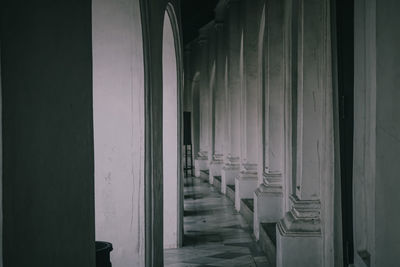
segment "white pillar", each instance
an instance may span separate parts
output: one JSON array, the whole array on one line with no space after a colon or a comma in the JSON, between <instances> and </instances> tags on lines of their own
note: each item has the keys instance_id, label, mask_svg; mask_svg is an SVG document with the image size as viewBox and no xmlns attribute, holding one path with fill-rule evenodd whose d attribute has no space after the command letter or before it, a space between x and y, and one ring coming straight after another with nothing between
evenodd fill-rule
<instances>
[{"instance_id":1,"label":"white pillar","mask_svg":"<svg viewBox=\"0 0 400 267\"><path fill-rule=\"evenodd\" d=\"M143 59L143 44L142 29L140 21L140 1L123 1L119 3L112 0L105 1L93 1L93 38L93 108L94 130L95 190L96 239L110 241L113 245L112 260L113 266L145 266L145 235L146 231L145 208L145 176L143 170L145 166L145 88Z\"/></svg>"},{"instance_id":2,"label":"white pillar","mask_svg":"<svg viewBox=\"0 0 400 267\"><path fill-rule=\"evenodd\" d=\"M330 17L330 5L328 0L314 0L310 1L300 0L298 8L293 12L298 12L298 27L297 31L298 35L298 66L297 99L296 107L297 113L296 152L296 168L294 175L296 190L290 198L291 204L291 209L277 225L277 266L282 267L297 266L295 267L323 266L324 247L330 245L323 240L323 227L321 221L321 212L327 218L330 211L325 205L325 201L329 201L326 194L327 186L334 180L333 159L334 152L333 141L333 97L331 76Z\"/></svg>"},{"instance_id":3,"label":"white pillar","mask_svg":"<svg viewBox=\"0 0 400 267\"><path fill-rule=\"evenodd\" d=\"M210 148L209 145L210 119L209 115L210 109L209 84L209 78L208 55L208 49L207 28L203 27L200 31L199 47L200 49L200 78L199 99L200 107L199 105L200 119L200 150L196 156L195 162L195 166L196 172L209 169L208 162L208 152Z\"/></svg>"},{"instance_id":4,"label":"white pillar","mask_svg":"<svg viewBox=\"0 0 400 267\"><path fill-rule=\"evenodd\" d=\"M221 173L222 175L222 183L221 187L224 194L227 185L235 183L235 178L239 175L240 165L240 101L240 59L240 3L236 0L230 0L227 5L227 34L229 41L227 42L228 54L227 97L228 103L226 116L228 120L227 126L228 130L227 143L228 147L226 148L225 163Z\"/></svg>"},{"instance_id":5,"label":"white pillar","mask_svg":"<svg viewBox=\"0 0 400 267\"><path fill-rule=\"evenodd\" d=\"M212 185L214 181L214 176L220 176L220 170L222 167L223 159L218 156L218 153L215 157L215 150L216 120L216 99L217 75L216 66L217 56L216 52L217 48L217 34L214 20L207 25L208 29L208 55L209 77L209 99L210 104L209 121L210 125L209 130L209 146L210 148L208 152L209 170L209 181Z\"/></svg>"},{"instance_id":6,"label":"white pillar","mask_svg":"<svg viewBox=\"0 0 400 267\"><path fill-rule=\"evenodd\" d=\"M201 51L200 46L198 40L194 40L190 45L192 50L191 53L191 62L192 74L191 79L192 103L191 125L192 131L192 155L194 160L195 168L195 176L198 177L200 176L200 171L199 162L197 159L198 154L200 150L200 70L200 59L199 61Z\"/></svg>"},{"instance_id":7,"label":"white pillar","mask_svg":"<svg viewBox=\"0 0 400 267\"><path fill-rule=\"evenodd\" d=\"M226 122L225 115L225 85L224 80L225 64L224 39L223 22L219 21L215 23L215 41L216 45L215 66L215 86L213 96L214 99L213 104L214 106L213 111L214 117L213 124L213 149L212 160L210 163L210 181L212 181L214 176L221 176L221 173L223 165L223 161L224 153L223 155L224 143L224 134Z\"/></svg>"},{"instance_id":8,"label":"white pillar","mask_svg":"<svg viewBox=\"0 0 400 267\"><path fill-rule=\"evenodd\" d=\"M284 97L285 91L284 66L289 63L284 59L284 2L279 0L271 0L268 6L265 10L265 31L263 55L261 55L265 60L265 64L261 64L265 67L262 74L266 76L262 86L265 95L264 102L264 121L265 129L263 135L263 144L264 148L262 182L258 188L254 193L254 233L257 239L259 238L259 224L262 222L276 222L282 218L284 214L283 209L283 185L282 181L284 161L284 139L285 135L284 130L284 111L285 101Z\"/></svg>"},{"instance_id":9,"label":"white pillar","mask_svg":"<svg viewBox=\"0 0 400 267\"><path fill-rule=\"evenodd\" d=\"M184 79L184 84L183 105L183 111L186 112L192 112L192 83L191 78L193 75L191 65L192 57L191 59L191 54L192 50L190 45L189 45L185 47L184 52L184 74L185 72Z\"/></svg>"},{"instance_id":10,"label":"white pillar","mask_svg":"<svg viewBox=\"0 0 400 267\"><path fill-rule=\"evenodd\" d=\"M257 14L261 14L260 9L261 8L260 1L246 1L244 4L245 19L243 29L241 59L242 75L241 92L242 106L241 123L242 136L241 145L241 154L242 162L240 174L236 179L236 191L239 198L235 198L236 209L240 210L240 202L242 198L253 198L253 196L258 184L257 168L259 139L258 140L259 129L258 121L259 99L258 90L259 92L258 76L258 56L259 18Z\"/></svg>"}]
</instances>

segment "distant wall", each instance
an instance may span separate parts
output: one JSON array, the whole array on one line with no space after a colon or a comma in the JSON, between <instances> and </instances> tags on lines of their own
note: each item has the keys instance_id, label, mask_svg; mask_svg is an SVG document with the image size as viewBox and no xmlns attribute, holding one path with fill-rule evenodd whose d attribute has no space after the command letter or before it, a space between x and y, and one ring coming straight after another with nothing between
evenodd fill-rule
<instances>
[{"instance_id":1,"label":"distant wall","mask_svg":"<svg viewBox=\"0 0 400 267\"><path fill-rule=\"evenodd\" d=\"M4 222L3 227L4 265L11 267L33 266L54 267L95 267L94 228L94 201L92 105L92 57L91 34L91 0L77 0L41 1L40 4L34 1L21 2L12 0L3 0L1 4L1 64L3 123L3 208Z\"/></svg>"}]
</instances>

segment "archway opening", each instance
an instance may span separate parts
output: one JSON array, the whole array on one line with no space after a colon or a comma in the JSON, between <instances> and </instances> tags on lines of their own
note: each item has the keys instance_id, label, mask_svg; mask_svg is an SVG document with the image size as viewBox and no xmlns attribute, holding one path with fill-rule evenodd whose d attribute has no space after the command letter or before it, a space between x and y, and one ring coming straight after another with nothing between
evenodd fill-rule
<instances>
[{"instance_id":1,"label":"archway opening","mask_svg":"<svg viewBox=\"0 0 400 267\"><path fill-rule=\"evenodd\" d=\"M163 175L163 203L164 207L163 212L164 219L163 226L164 232L163 236L164 244L164 248L175 248L179 246L180 232L180 189L180 159L179 122L178 71L176 41L177 39L174 33L172 13L171 9L167 9L164 16L163 37L162 55L163 83Z\"/></svg>"}]
</instances>

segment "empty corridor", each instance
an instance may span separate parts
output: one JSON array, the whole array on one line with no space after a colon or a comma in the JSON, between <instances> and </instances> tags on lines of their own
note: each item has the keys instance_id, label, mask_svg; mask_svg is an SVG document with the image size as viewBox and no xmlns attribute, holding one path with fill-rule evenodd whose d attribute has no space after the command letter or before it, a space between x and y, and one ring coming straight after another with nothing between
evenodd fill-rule
<instances>
[{"instance_id":1,"label":"empty corridor","mask_svg":"<svg viewBox=\"0 0 400 267\"><path fill-rule=\"evenodd\" d=\"M221 194L212 186L208 184L208 178L203 173L201 178L185 177L184 226L185 235L184 240L184 247L177 249L173 249L165 250L164 263L167 267L178 266L270 266L264 253L254 240L248 225L242 216L236 211L232 202L225 196Z\"/></svg>"}]
</instances>

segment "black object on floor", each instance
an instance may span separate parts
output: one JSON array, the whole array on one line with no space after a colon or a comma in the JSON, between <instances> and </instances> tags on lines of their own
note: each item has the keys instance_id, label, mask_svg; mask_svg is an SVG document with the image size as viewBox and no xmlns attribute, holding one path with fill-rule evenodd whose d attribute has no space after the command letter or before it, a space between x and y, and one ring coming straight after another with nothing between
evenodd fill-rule
<instances>
[{"instance_id":1,"label":"black object on floor","mask_svg":"<svg viewBox=\"0 0 400 267\"><path fill-rule=\"evenodd\" d=\"M108 242L100 241L96 241L95 245L96 247L96 267L112 267L112 265L110 259L110 253L113 249L112 244Z\"/></svg>"}]
</instances>

